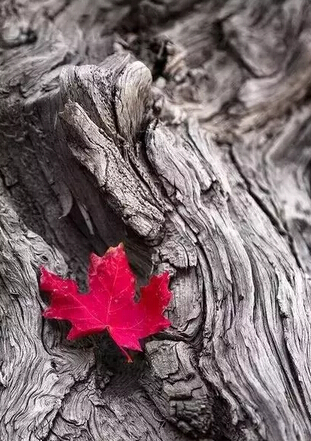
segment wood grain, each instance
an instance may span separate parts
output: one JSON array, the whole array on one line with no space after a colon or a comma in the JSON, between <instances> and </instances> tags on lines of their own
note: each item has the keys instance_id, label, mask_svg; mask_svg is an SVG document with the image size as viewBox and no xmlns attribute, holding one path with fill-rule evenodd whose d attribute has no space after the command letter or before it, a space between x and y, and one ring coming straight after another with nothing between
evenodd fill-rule
<instances>
[{"instance_id":1,"label":"wood grain","mask_svg":"<svg viewBox=\"0 0 311 441\"><path fill-rule=\"evenodd\" d=\"M310 287L311 212L310 189L310 57L311 8L305 0L245 2L237 0L219 1L71 1L57 0L16 2L4 0L0 7L0 122L1 140L0 163L0 320L0 440L120 440L307 441L311 438ZM174 298L167 312L173 327L145 342L145 351L129 366L105 335L69 343L65 340L67 325L41 319L46 300L38 288L38 274L41 263L61 275L70 274L86 290L85 274L91 249L99 253L123 240L139 283L145 283L150 274L169 270Z\"/></svg>"}]
</instances>

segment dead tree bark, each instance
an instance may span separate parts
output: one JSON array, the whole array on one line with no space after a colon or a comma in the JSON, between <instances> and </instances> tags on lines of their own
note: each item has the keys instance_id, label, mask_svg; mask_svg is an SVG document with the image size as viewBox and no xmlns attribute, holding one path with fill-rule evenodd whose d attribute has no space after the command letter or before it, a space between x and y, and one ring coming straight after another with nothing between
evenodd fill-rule
<instances>
[{"instance_id":1,"label":"dead tree bark","mask_svg":"<svg viewBox=\"0 0 311 441\"><path fill-rule=\"evenodd\" d=\"M0 6L1 15L0 58L0 118L1 140L0 163L0 439L4 441L111 440L172 440L306 441L311 439L311 349L310 300L311 198L310 183L311 133L309 91L311 83L311 8L306 0L204 1L55 0L18 2L3 0ZM67 325L43 320L41 313L45 303L38 289L38 270L41 263L61 275L70 274L84 287L89 251L103 253L107 247L123 241L140 282L165 269L171 273L174 297L168 312L173 327L146 342L144 354L135 355L135 362L129 366L105 336L70 342L66 340Z\"/></svg>"}]
</instances>

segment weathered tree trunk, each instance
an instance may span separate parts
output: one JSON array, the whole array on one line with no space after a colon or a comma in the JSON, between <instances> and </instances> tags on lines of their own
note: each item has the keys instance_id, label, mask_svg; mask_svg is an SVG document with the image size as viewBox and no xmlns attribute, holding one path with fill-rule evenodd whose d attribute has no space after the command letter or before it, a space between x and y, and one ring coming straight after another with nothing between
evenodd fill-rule
<instances>
[{"instance_id":1,"label":"weathered tree trunk","mask_svg":"<svg viewBox=\"0 0 311 441\"><path fill-rule=\"evenodd\" d=\"M31 440L185 441L195 438L200 440L305 441L311 440L311 258L311 204L310 173L311 145L311 109L309 99L311 80L311 8L307 0L209 1L181 0L138 1L122 0L22 0L2 0L0 47L0 127L1 139L0 162L0 441ZM174 298L167 312L173 327L145 342L144 354L136 354L130 366L105 335L72 342L66 341L67 324L44 320L41 313L46 304L37 285L40 264L62 275L71 274L84 290L90 250L100 253L123 240L140 284L153 273L169 270Z\"/></svg>"}]
</instances>

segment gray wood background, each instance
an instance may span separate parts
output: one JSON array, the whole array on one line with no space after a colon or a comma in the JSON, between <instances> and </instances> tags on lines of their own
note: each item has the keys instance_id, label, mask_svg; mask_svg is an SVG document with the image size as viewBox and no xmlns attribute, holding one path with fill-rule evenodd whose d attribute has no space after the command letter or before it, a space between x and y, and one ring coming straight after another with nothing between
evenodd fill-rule
<instances>
[{"instance_id":1,"label":"gray wood background","mask_svg":"<svg viewBox=\"0 0 311 441\"><path fill-rule=\"evenodd\" d=\"M311 306L310 302L311 242L310 160L311 156L311 3L307 0L156 0L0 0L0 441L56 441L61 440L104 441L307 441L311 439ZM67 342L68 324L44 320L41 314L47 300L37 288L40 264L64 276L71 275L85 291L89 252L93 250L99 254L123 240L139 283L144 283L152 273L169 270L174 298L167 312L173 326L167 331L146 341L144 353L134 355L134 363L129 365L106 335Z\"/></svg>"}]
</instances>

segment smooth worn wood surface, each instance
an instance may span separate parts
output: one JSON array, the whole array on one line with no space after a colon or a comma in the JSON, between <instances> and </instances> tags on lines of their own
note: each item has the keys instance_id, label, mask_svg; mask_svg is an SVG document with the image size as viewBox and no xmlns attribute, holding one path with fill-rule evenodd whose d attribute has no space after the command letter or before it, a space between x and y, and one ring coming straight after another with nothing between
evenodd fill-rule
<instances>
[{"instance_id":1,"label":"smooth worn wood surface","mask_svg":"<svg viewBox=\"0 0 311 441\"><path fill-rule=\"evenodd\" d=\"M108 441L309 441L311 437L311 251L311 192L310 187L311 123L310 91L311 81L311 7L307 0L259 1L131 0L68 0L24 1L2 0L0 7L0 439L4 441L56 441L61 440ZM139 284L144 284L151 274L169 270L174 297L167 311L173 327L145 341L143 354L134 354L134 363L129 365L107 335L67 342L68 324L43 319L41 314L47 300L38 287L39 268L41 264L63 276L71 275L85 291L89 252L99 253L123 241Z\"/></svg>"}]
</instances>

